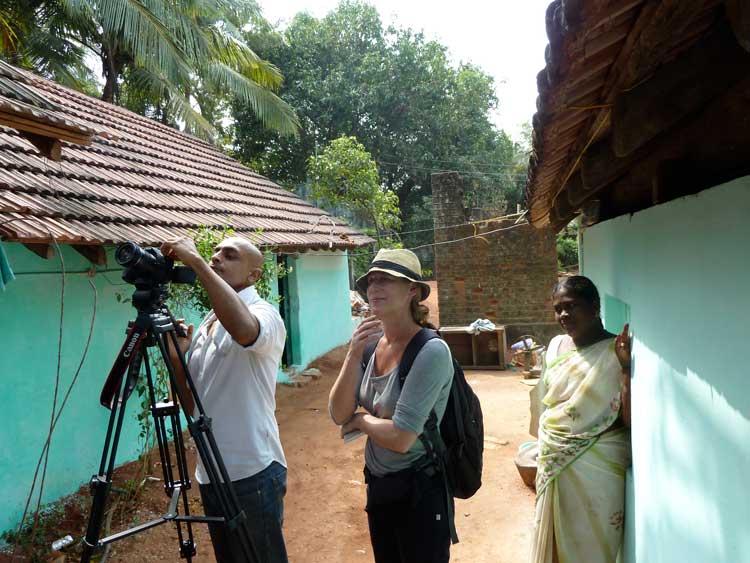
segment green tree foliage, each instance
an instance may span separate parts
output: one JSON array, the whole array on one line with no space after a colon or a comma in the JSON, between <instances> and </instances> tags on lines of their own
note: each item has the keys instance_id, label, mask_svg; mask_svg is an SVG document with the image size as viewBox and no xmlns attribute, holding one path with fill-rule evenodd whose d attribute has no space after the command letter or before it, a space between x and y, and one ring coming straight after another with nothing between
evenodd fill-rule
<instances>
[{"instance_id":1,"label":"green tree foliage","mask_svg":"<svg viewBox=\"0 0 750 563\"><path fill-rule=\"evenodd\" d=\"M373 228L379 242L384 231L394 229L400 226L400 213L397 195L386 187L381 186L379 175L375 163L362 144L353 137L343 136L334 140L318 155L314 155L309 158L308 176L310 181L310 195L328 209L342 208L352 214L358 224Z\"/></svg>"},{"instance_id":2,"label":"green tree foliage","mask_svg":"<svg viewBox=\"0 0 750 563\"><path fill-rule=\"evenodd\" d=\"M398 195L405 230L417 230L411 227L433 222L425 198L431 196L430 175L434 171L455 170L462 174L466 188L466 204L484 217L496 215L521 202L525 166L517 167L518 146L491 123L491 114L498 106L492 78L472 64L451 64L446 47L411 30L383 26L376 9L364 2L345 0L322 20L299 13L281 34L268 29L246 37L254 50L282 70L286 79L280 96L297 110L302 125L299 137L286 139L265 131L242 103L235 106L235 149L237 157L290 188L305 183L307 159L333 140L343 135L356 137L376 161L383 183ZM431 242L433 234L428 231L405 238L409 246Z\"/></svg>"},{"instance_id":3,"label":"green tree foliage","mask_svg":"<svg viewBox=\"0 0 750 563\"><path fill-rule=\"evenodd\" d=\"M578 221L574 220L556 235L556 242L558 261L558 270L565 271L578 270L579 264L578 239Z\"/></svg>"},{"instance_id":4,"label":"green tree foliage","mask_svg":"<svg viewBox=\"0 0 750 563\"><path fill-rule=\"evenodd\" d=\"M20 57L37 71L52 65L55 76L76 75L87 54L100 58L105 80L101 99L130 106L143 106L169 124L183 123L187 131L208 137L216 133L212 121L219 119L216 100L229 94L246 104L263 125L283 134L296 134L298 123L294 110L275 94L283 80L278 69L256 55L243 39L241 29L261 19L259 9L254 0L206 0L199 2L188 0L33 0L30 8L27 0L12 0L0 15L0 32L12 60ZM37 35L47 37L52 43L46 44L34 39ZM25 29L35 32L27 36Z\"/></svg>"},{"instance_id":5,"label":"green tree foliage","mask_svg":"<svg viewBox=\"0 0 750 563\"><path fill-rule=\"evenodd\" d=\"M12 0L0 3L0 58L12 64L32 71L66 86L80 90L90 94L98 95L97 88L94 76L84 63L85 48L76 40L76 35L68 26L66 13L61 0Z\"/></svg>"},{"instance_id":6,"label":"green tree foliage","mask_svg":"<svg viewBox=\"0 0 750 563\"><path fill-rule=\"evenodd\" d=\"M170 297L169 306L176 313L185 316L189 307L201 315L205 315L212 308L206 290L200 282L186 285L178 284L170 286ZM223 240L236 235L235 231L228 227L219 228L201 227L192 233L192 237L198 252L206 262L209 262L216 246ZM268 300L272 298L273 291L272 287L276 284L276 280L286 275L291 271L276 265L275 260L275 255L268 253L264 262L261 278L255 283L255 287L261 297ZM254 234L259 235L260 231Z\"/></svg>"}]
</instances>

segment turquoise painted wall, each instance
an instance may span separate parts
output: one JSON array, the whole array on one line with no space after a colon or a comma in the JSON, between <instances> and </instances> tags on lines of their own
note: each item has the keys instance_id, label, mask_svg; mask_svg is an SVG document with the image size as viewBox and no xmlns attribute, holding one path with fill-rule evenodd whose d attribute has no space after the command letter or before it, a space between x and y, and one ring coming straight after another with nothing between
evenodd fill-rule
<instances>
[{"instance_id":1,"label":"turquoise painted wall","mask_svg":"<svg viewBox=\"0 0 750 563\"><path fill-rule=\"evenodd\" d=\"M296 343L294 347L293 360L295 366L303 367L316 358L349 340L352 333L351 308L349 297L349 284L348 261L346 252L320 251L304 253L290 260L292 271L289 275L290 305L293 319L288 329L292 331Z\"/></svg>"},{"instance_id":2,"label":"turquoise painted wall","mask_svg":"<svg viewBox=\"0 0 750 563\"><path fill-rule=\"evenodd\" d=\"M17 277L0 295L0 333L3 343L0 359L0 401L3 421L0 428L0 531L16 525L22 513L31 484L35 467L48 432L54 392L58 349L61 284L59 259L43 260L21 245L4 243L9 261ZM52 438L43 502L49 502L72 492L97 472L109 411L99 405L99 393L124 338L128 320L133 318L135 311L129 303L117 303L116 294L129 298L133 287L125 284L110 252L109 258L110 270L100 267L92 279L98 294L95 327L88 355ZM86 272L92 265L71 248L63 245L62 253L66 268L64 326L58 408L79 364L89 331L94 305L93 293ZM119 463L133 458L139 450L138 425L134 418L136 400L134 396L129 406L129 418L124 425L118 459Z\"/></svg>"},{"instance_id":3,"label":"turquoise painted wall","mask_svg":"<svg viewBox=\"0 0 750 563\"><path fill-rule=\"evenodd\" d=\"M750 176L584 230L582 238L584 273L593 279L602 294L617 299L628 307L634 340L634 371L632 383L632 410L633 466L629 494L625 560L643 563L733 563L750 561L750 487L746 486L750 456L750 394L744 353L747 349L747 322L750 306Z\"/></svg>"},{"instance_id":4,"label":"turquoise painted wall","mask_svg":"<svg viewBox=\"0 0 750 563\"><path fill-rule=\"evenodd\" d=\"M61 280L59 259L43 260L21 245L4 243L10 263L17 277L0 295L0 333L4 340L0 357L0 400L4 421L0 428L0 472L4 477L0 482L0 532L16 525L22 513L37 461L47 435L53 398L57 360ZM95 328L88 355L66 407L53 436L43 502L50 502L73 492L97 471L109 412L99 405L99 393L124 338L128 321L134 319L135 311L128 302L118 302L117 296L128 300L134 287L123 282L110 248L107 268L97 268L92 280L98 293ZM350 314L347 259L345 253L331 257L330 252L305 254L292 261L294 270L290 275L297 341L294 361L301 366L348 340L353 332ZM87 273L92 265L70 247L61 246L66 272L64 333L62 347L62 362L58 406L72 379L83 352L94 306L93 294ZM139 428L135 418L139 400L133 395L117 456L118 464L134 459L140 451ZM201 321L194 313L187 311L188 323ZM288 376L280 371L279 378L282 382ZM278 296L278 287L272 285L273 294Z\"/></svg>"}]
</instances>

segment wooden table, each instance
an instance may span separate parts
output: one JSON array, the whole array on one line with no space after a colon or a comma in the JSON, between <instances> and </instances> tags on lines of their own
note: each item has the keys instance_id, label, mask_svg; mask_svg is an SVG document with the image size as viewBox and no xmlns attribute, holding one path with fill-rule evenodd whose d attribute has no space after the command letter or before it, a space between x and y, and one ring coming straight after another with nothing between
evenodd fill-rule
<instances>
[{"instance_id":1,"label":"wooden table","mask_svg":"<svg viewBox=\"0 0 750 563\"><path fill-rule=\"evenodd\" d=\"M501 325L497 325L493 331L481 331L477 334L472 334L466 331L467 327L459 326L448 326L439 328L439 332L450 348L453 356L464 369L485 369L504 370L506 365L505 351L506 347L505 328Z\"/></svg>"}]
</instances>

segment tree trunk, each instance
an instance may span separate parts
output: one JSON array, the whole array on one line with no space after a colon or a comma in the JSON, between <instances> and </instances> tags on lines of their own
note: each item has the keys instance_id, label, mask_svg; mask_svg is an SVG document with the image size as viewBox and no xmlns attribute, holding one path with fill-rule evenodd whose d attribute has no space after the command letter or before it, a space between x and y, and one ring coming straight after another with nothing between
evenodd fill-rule
<instances>
[{"instance_id":1,"label":"tree trunk","mask_svg":"<svg viewBox=\"0 0 750 563\"><path fill-rule=\"evenodd\" d=\"M114 99L116 84L116 78L113 74L109 72L105 72L105 79L106 81L103 89L102 100L111 104L114 104Z\"/></svg>"},{"instance_id":2,"label":"tree trunk","mask_svg":"<svg viewBox=\"0 0 750 563\"><path fill-rule=\"evenodd\" d=\"M117 82L121 69L117 69L116 58L117 54L114 48L103 42L102 47L102 52L101 56L103 72L105 79L105 83L101 99L106 102L113 104L117 93Z\"/></svg>"},{"instance_id":3,"label":"tree trunk","mask_svg":"<svg viewBox=\"0 0 750 563\"><path fill-rule=\"evenodd\" d=\"M375 211L371 211L371 216L375 230L377 242L378 250L382 248L381 236L381 232L380 228Z\"/></svg>"}]
</instances>

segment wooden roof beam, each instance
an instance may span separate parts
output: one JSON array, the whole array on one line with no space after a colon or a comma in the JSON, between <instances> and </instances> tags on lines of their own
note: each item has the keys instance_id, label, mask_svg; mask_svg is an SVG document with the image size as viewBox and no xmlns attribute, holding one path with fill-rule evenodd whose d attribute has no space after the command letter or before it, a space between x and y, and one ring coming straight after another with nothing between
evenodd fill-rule
<instances>
[{"instance_id":1,"label":"wooden roof beam","mask_svg":"<svg viewBox=\"0 0 750 563\"><path fill-rule=\"evenodd\" d=\"M73 249L84 257L95 266L107 266L107 256L104 247L97 245L72 245Z\"/></svg>"},{"instance_id":2,"label":"wooden roof beam","mask_svg":"<svg viewBox=\"0 0 750 563\"><path fill-rule=\"evenodd\" d=\"M24 243L24 246L29 250L38 256L46 260L52 259L55 255L55 251L53 247L49 244L37 243Z\"/></svg>"},{"instance_id":3,"label":"wooden roof beam","mask_svg":"<svg viewBox=\"0 0 750 563\"><path fill-rule=\"evenodd\" d=\"M634 89L621 93L615 100L612 119L613 151L619 157L626 156L652 139L668 130L680 120L703 107L713 99L746 76L750 63L750 55L738 46L729 26L723 25L705 39L695 44L681 57L665 65L651 78Z\"/></svg>"},{"instance_id":4,"label":"wooden roof beam","mask_svg":"<svg viewBox=\"0 0 750 563\"><path fill-rule=\"evenodd\" d=\"M706 189L743 175L750 174L750 114L746 109L750 104L750 76L723 94L693 118L672 129L669 134L647 144L625 158L610 160L615 153L601 152L604 157L594 168L600 175L596 177L600 184L606 180L604 173L607 168L615 166L619 173L609 182L587 191L586 201L600 200L600 221L636 211ZM586 177L582 174L585 188Z\"/></svg>"},{"instance_id":5,"label":"wooden roof beam","mask_svg":"<svg viewBox=\"0 0 750 563\"><path fill-rule=\"evenodd\" d=\"M750 53L750 6L746 0L726 0L725 8L727 16L735 36L741 47Z\"/></svg>"},{"instance_id":6,"label":"wooden roof beam","mask_svg":"<svg viewBox=\"0 0 750 563\"><path fill-rule=\"evenodd\" d=\"M648 65L648 60L659 60L660 51L657 47L659 43L664 43L663 29L670 29L670 33L677 33L678 29L683 29L708 7L715 7L719 0L710 0L702 2L687 2L682 0L645 1L616 59L611 65L609 74L601 90L602 94L600 103L604 105L612 104L618 93L631 87L650 72L652 67ZM610 118L610 111L602 110L588 127L584 127L574 152L579 152L595 132L602 129L603 122Z\"/></svg>"},{"instance_id":7,"label":"wooden roof beam","mask_svg":"<svg viewBox=\"0 0 750 563\"><path fill-rule=\"evenodd\" d=\"M29 132L27 131L19 130L20 134L25 138L47 158L53 161L61 161L62 148L60 140L46 136Z\"/></svg>"}]
</instances>

